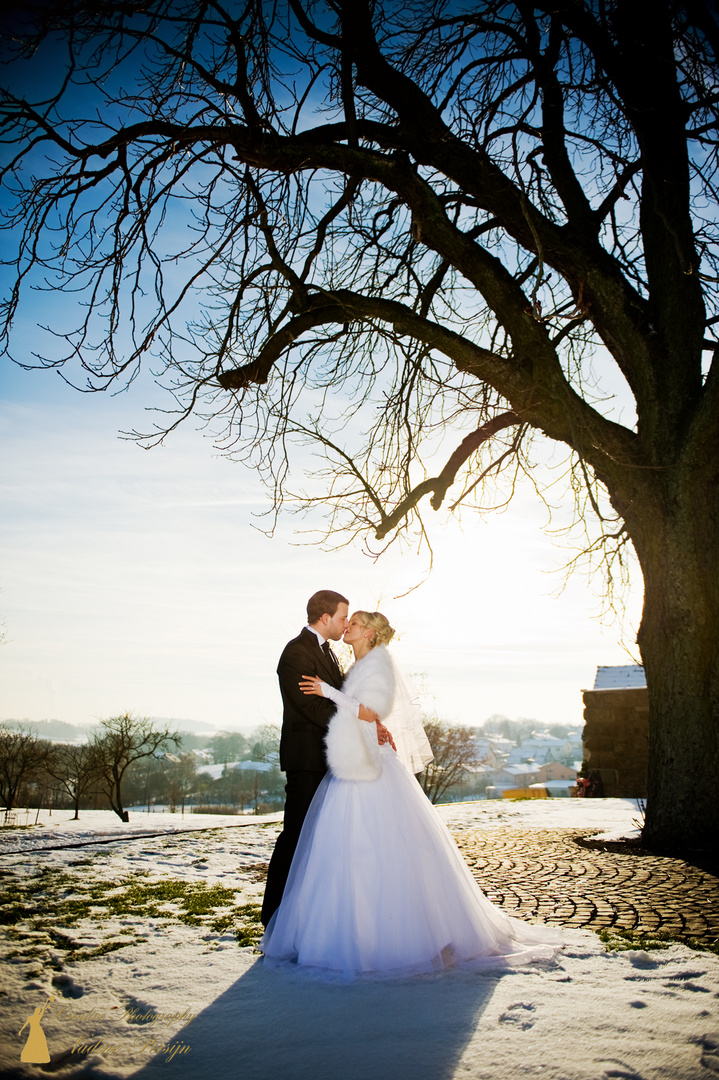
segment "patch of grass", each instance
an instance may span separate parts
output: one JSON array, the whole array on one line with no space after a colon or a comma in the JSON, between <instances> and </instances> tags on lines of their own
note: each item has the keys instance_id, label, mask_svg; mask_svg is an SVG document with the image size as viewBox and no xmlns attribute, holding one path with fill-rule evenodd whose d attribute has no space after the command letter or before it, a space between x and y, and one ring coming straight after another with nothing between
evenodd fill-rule
<instances>
[{"instance_id":1,"label":"patch of grass","mask_svg":"<svg viewBox=\"0 0 719 1080\"><path fill-rule=\"evenodd\" d=\"M47 897L55 894L62 888L68 889L74 885L74 879L63 872L43 868L38 875L19 884L11 879L7 881L0 895L0 925L12 926L32 915L44 912L46 908L44 901Z\"/></svg>"},{"instance_id":2,"label":"patch of grass","mask_svg":"<svg viewBox=\"0 0 719 1080\"><path fill-rule=\"evenodd\" d=\"M697 951L707 951L719 955L719 941L705 943L693 938L685 939L679 938L668 931L658 931L654 932L613 928L604 928L598 932L598 937L605 946L605 951L614 951L639 950L645 951L664 950L676 944L682 944Z\"/></svg>"},{"instance_id":3,"label":"patch of grass","mask_svg":"<svg viewBox=\"0 0 719 1080\"><path fill-rule=\"evenodd\" d=\"M615 928L603 928L598 933L598 937L605 946L605 951L615 951L638 950L649 951L667 949L677 943L675 938L667 932L659 932L653 933L645 931L627 930Z\"/></svg>"},{"instance_id":4,"label":"patch of grass","mask_svg":"<svg viewBox=\"0 0 719 1080\"><path fill-rule=\"evenodd\" d=\"M220 885L207 885L203 882L189 882L179 879L147 880L136 877L126 879L118 885L111 886L111 891L99 883L93 887L87 902L91 906L97 906L100 899L103 910L113 917L142 914L149 917L166 918L170 915L190 925L200 925L205 917L213 913L217 908L232 905L236 891ZM179 911L168 911L168 905L176 906Z\"/></svg>"},{"instance_id":5,"label":"patch of grass","mask_svg":"<svg viewBox=\"0 0 719 1080\"><path fill-rule=\"evenodd\" d=\"M136 875L117 882L97 882L82 885L77 891L71 889L65 890L65 895L56 898L54 907L58 923L70 927L85 918L118 918L135 917L171 919L193 926L204 926L219 908L234 907L235 890L219 885L207 885L202 882L189 882L179 879L148 880Z\"/></svg>"},{"instance_id":6,"label":"patch of grass","mask_svg":"<svg viewBox=\"0 0 719 1080\"><path fill-rule=\"evenodd\" d=\"M46 950L39 946L32 945L21 949L13 950L7 953L7 960L20 960L24 961L34 959L43 959L46 955Z\"/></svg>"},{"instance_id":7,"label":"patch of grass","mask_svg":"<svg viewBox=\"0 0 719 1080\"><path fill-rule=\"evenodd\" d=\"M85 950L77 954L76 959L86 960L101 956L117 950L138 944L138 940L129 940L127 941L109 941L102 943L94 948L89 950Z\"/></svg>"},{"instance_id":8,"label":"patch of grass","mask_svg":"<svg viewBox=\"0 0 719 1080\"><path fill-rule=\"evenodd\" d=\"M15 955L26 959L40 957L52 945L65 951L68 960L89 959L138 942L107 941L95 947L79 945L61 929L72 927L85 918L97 923L103 920L134 918L163 919L209 930L219 934L233 932L240 946L255 946L264 931L259 919L260 907L256 904L236 905L236 890L222 885L178 879L156 879L134 874L119 881L86 881L61 871L43 870L36 877L20 882L8 881L0 897L0 925L4 925L6 935L25 944Z\"/></svg>"},{"instance_id":9,"label":"patch of grass","mask_svg":"<svg viewBox=\"0 0 719 1080\"><path fill-rule=\"evenodd\" d=\"M702 942L694 938L691 938L684 942L689 947L697 951L704 951L719 955L719 940L707 943Z\"/></svg>"},{"instance_id":10,"label":"patch of grass","mask_svg":"<svg viewBox=\"0 0 719 1080\"><path fill-rule=\"evenodd\" d=\"M261 905L251 903L241 906L236 909L242 920L241 925L235 929L235 935L238 945L242 947L256 947L265 931L260 919Z\"/></svg>"},{"instance_id":11,"label":"patch of grass","mask_svg":"<svg viewBox=\"0 0 719 1080\"><path fill-rule=\"evenodd\" d=\"M129 939L125 941L111 941L103 942L96 946L81 946L66 939L62 940L57 938L53 943L56 948L65 951L66 959L71 962L92 959L120 949L142 943L141 939ZM34 959L47 960L47 950L37 946L31 946L16 950L8 954L8 959L16 959L24 961Z\"/></svg>"},{"instance_id":12,"label":"patch of grass","mask_svg":"<svg viewBox=\"0 0 719 1080\"><path fill-rule=\"evenodd\" d=\"M0 925L9 926L13 926L18 922L27 917L27 909L24 905L8 900L5 895L0 898Z\"/></svg>"}]
</instances>

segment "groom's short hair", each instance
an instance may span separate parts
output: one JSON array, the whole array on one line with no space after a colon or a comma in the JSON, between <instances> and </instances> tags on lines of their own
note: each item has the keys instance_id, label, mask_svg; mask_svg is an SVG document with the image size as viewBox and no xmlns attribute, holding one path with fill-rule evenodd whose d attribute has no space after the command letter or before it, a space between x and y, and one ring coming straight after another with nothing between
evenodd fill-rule
<instances>
[{"instance_id":1,"label":"groom's short hair","mask_svg":"<svg viewBox=\"0 0 719 1080\"><path fill-rule=\"evenodd\" d=\"M340 603L349 604L348 599L338 592L330 590L319 590L311 596L307 603L307 612L308 624L311 625L318 621L325 613L334 616Z\"/></svg>"}]
</instances>

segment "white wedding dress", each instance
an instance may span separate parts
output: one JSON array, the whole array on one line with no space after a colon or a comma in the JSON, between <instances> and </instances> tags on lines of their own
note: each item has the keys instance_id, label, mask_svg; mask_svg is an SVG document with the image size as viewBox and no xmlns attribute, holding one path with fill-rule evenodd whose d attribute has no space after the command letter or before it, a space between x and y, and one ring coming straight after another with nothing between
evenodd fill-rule
<instances>
[{"instance_id":1,"label":"white wedding dress","mask_svg":"<svg viewBox=\"0 0 719 1080\"><path fill-rule=\"evenodd\" d=\"M305 820L281 904L269 923L260 945L266 966L305 969L328 979L380 978L433 972L450 967L480 968L523 964L532 961L552 959L561 944L560 931L508 917L483 895L440 817L405 764L389 744L372 750L380 773L372 780L339 779L331 770L322 781ZM367 688L348 678L343 689L379 712ZM378 649L356 663L349 674L359 676L365 663ZM376 748L375 727L357 720L362 732L370 731Z\"/></svg>"}]
</instances>

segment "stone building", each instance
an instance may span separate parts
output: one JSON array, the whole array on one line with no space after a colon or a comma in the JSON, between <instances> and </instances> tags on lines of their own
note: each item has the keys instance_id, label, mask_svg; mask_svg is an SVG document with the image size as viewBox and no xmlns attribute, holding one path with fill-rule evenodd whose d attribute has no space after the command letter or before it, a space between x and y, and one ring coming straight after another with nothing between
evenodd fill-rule
<instances>
[{"instance_id":1,"label":"stone building","mask_svg":"<svg viewBox=\"0 0 719 1080\"><path fill-rule=\"evenodd\" d=\"M649 706L644 671L641 666L628 665L613 667L598 667L593 690L583 690L585 724L583 734L584 757L590 773L598 773L602 782L603 794L607 797L646 798L647 783Z\"/></svg>"}]
</instances>

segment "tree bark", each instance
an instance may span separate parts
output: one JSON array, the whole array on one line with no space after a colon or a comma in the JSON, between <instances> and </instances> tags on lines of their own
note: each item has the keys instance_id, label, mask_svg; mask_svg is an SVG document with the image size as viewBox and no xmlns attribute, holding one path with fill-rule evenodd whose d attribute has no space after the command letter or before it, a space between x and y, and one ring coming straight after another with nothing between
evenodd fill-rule
<instances>
[{"instance_id":1,"label":"tree bark","mask_svg":"<svg viewBox=\"0 0 719 1080\"><path fill-rule=\"evenodd\" d=\"M109 789L109 799L113 810L123 823L129 822L129 813L123 808L122 791L122 778L125 772L118 774L117 770L113 768L112 779Z\"/></svg>"},{"instance_id":2,"label":"tree bark","mask_svg":"<svg viewBox=\"0 0 719 1080\"><path fill-rule=\"evenodd\" d=\"M719 544L719 510L714 487L695 469L675 469L672 481L660 483L660 506L643 513L641 522L631 521L630 528L644 575L645 593L643 614L638 639L647 680L650 707L649 760L647 812L643 840L656 851L719 851Z\"/></svg>"}]
</instances>

